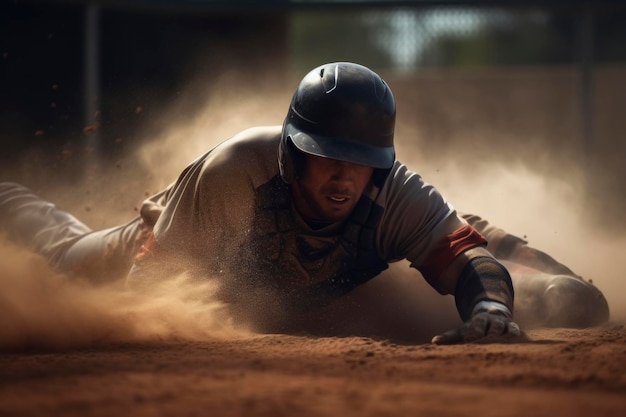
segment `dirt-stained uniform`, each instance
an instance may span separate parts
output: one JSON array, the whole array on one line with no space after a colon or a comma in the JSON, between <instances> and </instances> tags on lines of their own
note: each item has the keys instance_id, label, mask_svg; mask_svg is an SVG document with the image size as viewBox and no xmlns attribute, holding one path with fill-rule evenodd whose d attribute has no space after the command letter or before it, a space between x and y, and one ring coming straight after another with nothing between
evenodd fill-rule
<instances>
[{"instance_id":1,"label":"dirt-stained uniform","mask_svg":"<svg viewBox=\"0 0 626 417\"><path fill-rule=\"evenodd\" d=\"M372 182L365 191L355 210L345 223L309 225L294 209L289 186L281 178L276 161L276 153L281 135L281 126L249 129L217 146L187 167L176 182L163 192L147 200L142 210L145 223L154 224L154 236L143 247L128 278L129 285L145 285L162 266L152 270L147 264L174 257L178 263L210 275L221 275L232 284L265 288L297 308L322 305L376 276L392 262L406 258L438 292L454 295L458 271L446 270L456 256L467 250L485 246L487 242L476 230L464 221L434 187L397 160L383 183L377 186ZM512 307L513 295L510 286L486 287L466 303L473 305L479 299L491 299Z\"/></svg>"},{"instance_id":2,"label":"dirt-stained uniform","mask_svg":"<svg viewBox=\"0 0 626 417\"><path fill-rule=\"evenodd\" d=\"M308 224L294 209L288 184L281 180L276 157L281 128L275 126L249 129L222 143L190 164L171 186L144 201L138 217L123 225L95 232L73 216L33 194L29 189L15 183L0 183L0 231L11 239L25 244L46 258L55 270L88 277L96 282L125 277L129 286L139 288L184 271L202 278L218 278L229 290L224 293L236 301L244 299L247 291L265 294L265 302L280 303L287 309L314 310L373 278L395 261L407 259L440 294L454 294L461 317L466 319L478 300L494 300L513 308L513 292L511 286L498 281L467 292L472 296L465 299L457 283L459 268L446 268L458 254L465 251L476 252L477 257L489 255L481 250L485 247L500 260L516 262L506 266L526 265L544 273L576 276L571 270L543 252L528 246L524 240L490 224L476 215L458 213L435 188L397 160L380 187L373 183L366 189L355 211L344 224ZM575 327L599 323L608 319L608 307L602 294L586 282L584 291L592 294L595 300L576 321L564 322ZM539 293L533 286L524 297L536 298L549 286L548 275L541 274ZM536 277L523 271L524 279L515 282L525 292L524 285Z\"/></svg>"},{"instance_id":3,"label":"dirt-stained uniform","mask_svg":"<svg viewBox=\"0 0 626 417\"><path fill-rule=\"evenodd\" d=\"M157 281L183 272L198 278L218 278L223 296L242 305L250 302L249 293L294 314L314 311L380 274L392 262L407 259L440 294L453 294L464 326L433 338L434 343L470 341L490 335L520 337L520 329L512 319L514 292L510 272L486 249L487 240L430 185L396 159L394 145L395 101L388 85L374 71L353 62L328 63L310 71L297 87L283 125L248 129L219 145L189 165L169 188L145 201L138 217L125 225L94 232L71 215L42 200L18 184L0 184L0 227L9 237L25 243L48 259L55 270L92 277L95 281L125 276L129 286L139 288L152 285ZM566 301L559 310L569 314L570 305L582 302L591 310L596 309L596 296L580 279L573 283L540 276L528 294L540 301L532 310L544 314L546 301ZM496 256L530 258L537 256L522 240L491 227L475 215L466 217L492 237ZM313 163L315 157L370 170L357 189L352 178L342 178L344 166ZM351 209L338 217L325 214L323 207L329 200ZM335 189L315 193L321 177ZM577 324L590 314L586 311L576 317ZM320 205L314 210L303 209L303 204ZM316 219L303 219L301 212Z\"/></svg>"}]
</instances>

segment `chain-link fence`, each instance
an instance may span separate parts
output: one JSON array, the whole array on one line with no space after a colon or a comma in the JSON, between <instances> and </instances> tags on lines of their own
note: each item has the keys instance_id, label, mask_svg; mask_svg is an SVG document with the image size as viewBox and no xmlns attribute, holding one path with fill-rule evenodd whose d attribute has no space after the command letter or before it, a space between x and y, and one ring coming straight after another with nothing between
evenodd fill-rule
<instances>
[{"instance_id":1,"label":"chain-link fence","mask_svg":"<svg viewBox=\"0 0 626 417\"><path fill-rule=\"evenodd\" d=\"M444 6L388 8L295 11L289 21L291 47L306 67L319 60L319 56L348 54L360 60L375 60L378 64L400 71L411 71L426 67L504 66L519 65L527 66L576 64L587 55L597 63L626 63L626 7L590 7L507 7L503 5L498 7Z\"/></svg>"},{"instance_id":2,"label":"chain-link fence","mask_svg":"<svg viewBox=\"0 0 626 417\"><path fill-rule=\"evenodd\" d=\"M45 1L27 0L2 6L0 17L1 88L0 101L0 139L5 149L15 152L44 143L52 151L69 143L76 148L88 144L115 155L155 136L176 106L178 120L192 120L203 108L197 101L242 90L242 97L263 96L281 89L285 98L305 71L326 61L358 61L382 73L391 83L399 103L398 139L400 146L419 147L424 159L478 147L501 151L510 158L524 157L534 169L544 170L546 165L583 165L594 182L589 197L601 201L608 195L620 203L626 201L625 169L626 143L622 138L626 123L621 110L626 107L626 6L617 1L530 2L483 2L417 1L161 0ZM279 123L280 112L270 113L268 105L263 109ZM239 119L249 123L255 117L240 115ZM199 78L203 88L188 85ZM151 124L150 134L141 133Z\"/></svg>"}]
</instances>

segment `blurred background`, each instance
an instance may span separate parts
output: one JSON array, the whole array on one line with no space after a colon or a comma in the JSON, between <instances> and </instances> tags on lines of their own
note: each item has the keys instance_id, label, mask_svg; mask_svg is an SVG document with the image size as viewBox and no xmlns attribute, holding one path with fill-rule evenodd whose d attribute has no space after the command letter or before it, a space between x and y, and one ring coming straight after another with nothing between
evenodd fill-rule
<instances>
[{"instance_id":1,"label":"blurred background","mask_svg":"<svg viewBox=\"0 0 626 417\"><path fill-rule=\"evenodd\" d=\"M7 0L0 4L0 180L24 183L95 228L111 226L135 217L142 200L174 181L187 164L219 142L253 125L281 124L298 81L312 68L329 61L354 61L373 68L391 85L398 105L396 136L397 157L438 187L458 209L480 215L546 251L598 285L608 297L614 319L626 318L625 286L620 263L626 250L626 139L626 7L623 0L554 1L212 0ZM403 282L395 296L378 279L363 287L376 290L356 311L357 322L390 330L381 311L370 308L378 302L396 323L414 325L416 315L431 320L434 332L442 313L433 290L414 279L416 273L394 267L388 272ZM450 298L446 298L448 318L458 320ZM384 292L395 301L386 304L379 299ZM413 312L417 306L430 313Z\"/></svg>"},{"instance_id":2,"label":"blurred background","mask_svg":"<svg viewBox=\"0 0 626 417\"><path fill-rule=\"evenodd\" d=\"M394 91L398 104L398 155L445 188L453 168L464 178L494 163L518 167L571 185L584 206L587 221L612 230L626 230L622 214L626 195L626 142L623 137L626 120L626 8L623 1L550 1L218 0L8 0L0 6L0 143L2 151L2 178L25 182L44 193L52 179L70 187L96 177L101 188L103 178L133 178L142 198L172 180L187 163L214 144L253 124L281 124L296 83L308 70L324 62L344 60L362 63L382 74ZM137 149L153 143L148 156Z\"/></svg>"}]
</instances>

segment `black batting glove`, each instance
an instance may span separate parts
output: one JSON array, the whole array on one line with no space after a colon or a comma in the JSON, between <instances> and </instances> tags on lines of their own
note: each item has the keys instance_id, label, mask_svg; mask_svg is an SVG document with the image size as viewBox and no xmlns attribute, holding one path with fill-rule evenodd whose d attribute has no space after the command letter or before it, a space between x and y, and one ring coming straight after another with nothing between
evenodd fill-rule
<instances>
[{"instance_id":1,"label":"black batting glove","mask_svg":"<svg viewBox=\"0 0 626 417\"><path fill-rule=\"evenodd\" d=\"M511 311L503 304L491 301L481 301L474 307L471 317L458 328L450 330L436 336L432 339L432 343L440 345L477 342L486 343L496 343L516 341L521 341L522 337L522 333L518 325L513 321Z\"/></svg>"}]
</instances>

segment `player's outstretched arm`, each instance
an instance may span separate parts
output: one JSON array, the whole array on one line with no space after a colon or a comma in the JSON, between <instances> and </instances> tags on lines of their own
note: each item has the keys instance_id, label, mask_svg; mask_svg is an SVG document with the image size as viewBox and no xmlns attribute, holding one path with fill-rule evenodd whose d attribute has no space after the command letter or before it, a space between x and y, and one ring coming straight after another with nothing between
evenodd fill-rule
<instances>
[{"instance_id":1,"label":"player's outstretched arm","mask_svg":"<svg viewBox=\"0 0 626 417\"><path fill-rule=\"evenodd\" d=\"M522 334L519 327L513 320L512 316L514 296L512 281L508 270L487 252L474 256L468 251L457 259L468 258L458 276L454 292L456 307L464 323L458 328L446 332L433 338L432 342L438 344L446 344L476 342L487 342L514 341L521 338Z\"/></svg>"}]
</instances>

